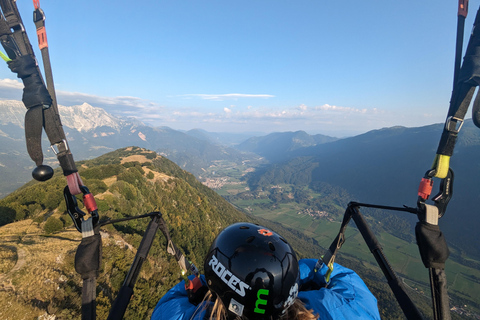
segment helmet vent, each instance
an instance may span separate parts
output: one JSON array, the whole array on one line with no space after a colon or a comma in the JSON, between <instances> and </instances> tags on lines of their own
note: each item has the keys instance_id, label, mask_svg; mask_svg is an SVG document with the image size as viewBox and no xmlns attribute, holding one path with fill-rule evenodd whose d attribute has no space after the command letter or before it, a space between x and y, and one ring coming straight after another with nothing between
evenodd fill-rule
<instances>
[{"instance_id":1,"label":"helmet vent","mask_svg":"<svg viewBox=\"0 0 480 320\"><path fill-rule=\"evenodd\" d=\"M249 229L249 227L247 226L240 226L240 229Z\"/></svg>"},{"instance_id":2,"label":"helmet vent","mask_svg":"<svg viewBox=\"0 0 480 320\"><path fill-rule=\"evenodd\" d=\"M280 237L280 241L281 239L284 243L288 244L288 243L284 238Z\"/></svg>"},{"instance_id":3,"label":"helmet vent","mask_svg":"<svg viewBox=\"0 0 480 320\"><path fill-rule=\"evenodd\" d=\"M271 242L268 243L270 250L275 251L275 247L273 243Z\"/></svg>"},{"instance_id":4,"label":"helmet vent","mask_svg":"<svg viewBox=\"0 0 480 320\"><path fill-rule=\"evenodd\" d=\"M251 243L255 238L255 236L251 236L247 238L246 241L247 243Z\"/></svg>"}]
</instances>

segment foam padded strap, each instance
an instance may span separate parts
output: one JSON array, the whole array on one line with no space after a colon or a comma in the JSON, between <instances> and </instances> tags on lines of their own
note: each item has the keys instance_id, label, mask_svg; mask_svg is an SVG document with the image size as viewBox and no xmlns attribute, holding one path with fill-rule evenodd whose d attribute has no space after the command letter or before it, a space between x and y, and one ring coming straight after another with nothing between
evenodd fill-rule
<instances>
[{"instance_id":1,"label":"foam padded strap","mask_svg":"<svg viewBox=\"0 0 480 320\"><path fill-rule=\"evenodd\" d=\"M30 108L42 105L50 106L52 104L52 100L44 83L41 77L36 60L32 54L21 56L9 62L8 65L12 72L16 73L18 78L21 78L24 84L23 95L22 100L26 108Z\"/></svg>"},{"instance_id":2,"label":"foam padded strap","mask_svg":"<svg viewBox=\"0 0 480 320\"><path fill-rule=\"evenodd\" d=\"M449 250L445 238L438 225L433 225L423 221L419 221L415 227L415 231L417 242L422 260L426 268L437 268L444 269L445 263L449 256Z\"/></svg>"},{"instance_id":3,"label":"foam padded strap","mask_svg":"<svg viewBox=\"0 0 480 320\"><path fill-rule=\"evenodd\" d=\"M97 277L100 268L102 248L101 243L101 237L99 233L83 238L80 244L77 249L75 257L75 270L81 275L82 279L95 278Z\"/></svg>"}]
</instances>

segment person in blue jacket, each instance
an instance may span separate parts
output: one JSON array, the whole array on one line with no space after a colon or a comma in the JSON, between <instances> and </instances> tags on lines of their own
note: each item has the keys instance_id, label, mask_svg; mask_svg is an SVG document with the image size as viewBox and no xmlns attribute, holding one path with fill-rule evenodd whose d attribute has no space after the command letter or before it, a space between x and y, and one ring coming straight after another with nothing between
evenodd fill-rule
<instances>
[{"instance_id":1,"label":"person in blue jacket","mask_svg":"<svg viewBox=\"0 0 480 320\"><path fill-rule=\"evenodd\" d=\"M376 299L361 279L355 272L335 263L328 282L326 275L329 268L315 259L303 259L298 261L295 252L284 238L267 228L249 223L236 223L224 229L213 242L209 250L204 263L205 275L190 278L188 284L181 282L167 292L158 303L152 314L151 320L165 320L214 319L218 320L289 319L301 320L314 319L380 319Z\"/></svg>"}]
</instances>

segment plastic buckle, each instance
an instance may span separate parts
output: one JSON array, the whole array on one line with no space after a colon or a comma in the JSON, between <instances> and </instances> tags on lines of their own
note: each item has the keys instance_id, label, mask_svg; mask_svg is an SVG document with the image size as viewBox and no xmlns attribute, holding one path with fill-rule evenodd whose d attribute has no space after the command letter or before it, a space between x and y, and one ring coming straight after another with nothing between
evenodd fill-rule
<instances>
[{"instance_id":1,"label":"plastic buckle","mask_svg":"<svg viewBox=\"0 0 480 320\"><path fill-rule=\"evenodd\" d=\"M451 116L447 118L445 125L445 129L450 132L456 134L458 134L460 131L464 123L464 120L462 119ZM455 129L451 129L450 127L454 120L455 122Z\"/></svg>"}]
</instances>

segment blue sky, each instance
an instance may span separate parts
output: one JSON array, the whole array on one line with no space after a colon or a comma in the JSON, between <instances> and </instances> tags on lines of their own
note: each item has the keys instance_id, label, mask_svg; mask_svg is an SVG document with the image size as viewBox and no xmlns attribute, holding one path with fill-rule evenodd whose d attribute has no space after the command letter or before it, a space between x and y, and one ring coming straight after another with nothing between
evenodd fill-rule
<instances>
[{"instance_id":1,"label":"blue sky","mask_svg":"<svg viewBox=\"0 0 480 320\"><path fill-rule=\"evenodd\" d=\"M118 116L133 116L148 124L183 130L197 128L219 132L272 132L301 130L341 137L397 125L415 127L444 121L452 88L458 1L403 1L241 0L114 1L108 0L60 1L40 0L46 15L46 24L53 70L59 104L68 106L86 102ZM0 99L21 99L21 85L6 66L0 69ZM17 0L29 36L40 60L32 17L33 5L30 0ZM468 38L480 0L471 1L465 31Z\"/></svg>"}]
</instances>

